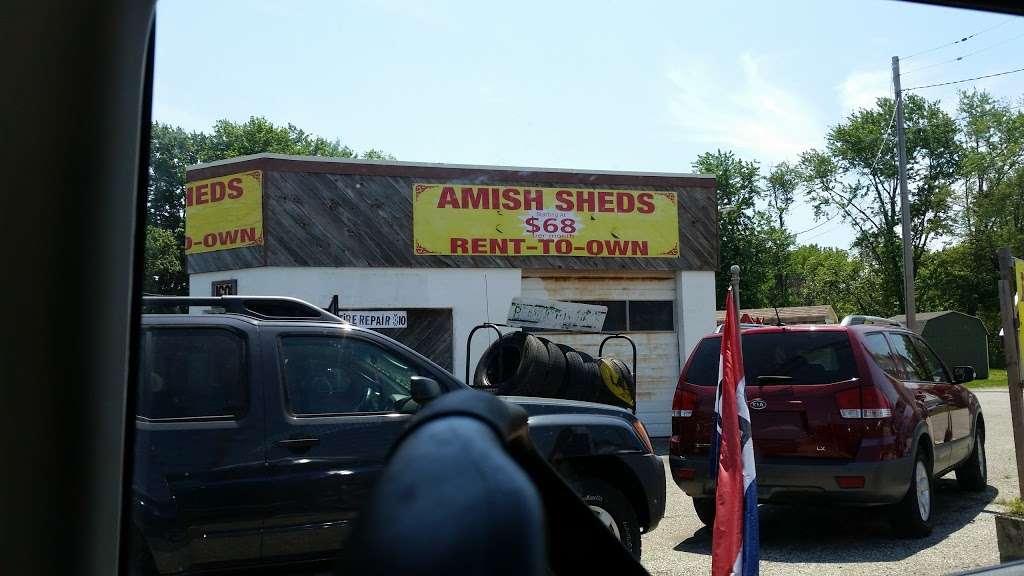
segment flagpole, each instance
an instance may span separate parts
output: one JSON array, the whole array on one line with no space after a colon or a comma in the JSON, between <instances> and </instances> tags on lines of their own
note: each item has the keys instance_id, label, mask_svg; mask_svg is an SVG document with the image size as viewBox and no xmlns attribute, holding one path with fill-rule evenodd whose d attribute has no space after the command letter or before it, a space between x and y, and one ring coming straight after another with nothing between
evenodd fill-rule
<instances>
[{"instance_id":1,"label":"flagpole","mask_svg":"<svg viewBox=\"0 0 1024 576\"><path fill-rule=\"evenodd\" d=\"M742 354L742 325L740 299L740 274L741 270L740 266L735 264L730 267L731 279L730 283L733 294L733 300L736 310L736 316L738 325L737 329L739 337L739 347Z\"/></svg>"}]
</instances>

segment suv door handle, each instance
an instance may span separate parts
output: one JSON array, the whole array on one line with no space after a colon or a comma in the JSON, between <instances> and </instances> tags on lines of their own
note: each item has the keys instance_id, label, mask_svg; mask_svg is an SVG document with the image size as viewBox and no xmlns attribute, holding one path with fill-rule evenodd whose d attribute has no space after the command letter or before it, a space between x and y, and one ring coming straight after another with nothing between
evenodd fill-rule
<instances>
[{"instance_id":1,"label":"suv door handle","mask_svg":"<svg viewBox=\"0 0 1024 576\"><path fill-rule=\"evenodd\" d=\"M294 452L304 451L309 449L314 446L318 445L320 442L319 438L295 438L293 439L287 439L278 441L277 444Z\"/></svg>"}]
</instances>

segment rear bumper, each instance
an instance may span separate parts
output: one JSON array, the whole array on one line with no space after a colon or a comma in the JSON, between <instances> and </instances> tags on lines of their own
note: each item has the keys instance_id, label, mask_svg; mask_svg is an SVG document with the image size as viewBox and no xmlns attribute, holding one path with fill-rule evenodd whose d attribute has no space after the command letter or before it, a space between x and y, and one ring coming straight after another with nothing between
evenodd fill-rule
<instances>
[{"instance_id":1,"label":"rear bumper","mask_svg":"<svg viewBox=\"0 0 1024 576\"><path fill-rule=\"evenodd\" d=\"M910 485L913 458L907 458L870 462L849 462L767 459L756 462L759 503L802 503L821 502L869 505L895 503L903 498ZM708 479L708 456L685 457L669 456L669 463L673 478L678 486L692 498L714 497L716 484ZM840 488L836 477L864 477L863 488ZM693 479L683 479L681 470L693 470Z\"/></svg>"}]
</instances>

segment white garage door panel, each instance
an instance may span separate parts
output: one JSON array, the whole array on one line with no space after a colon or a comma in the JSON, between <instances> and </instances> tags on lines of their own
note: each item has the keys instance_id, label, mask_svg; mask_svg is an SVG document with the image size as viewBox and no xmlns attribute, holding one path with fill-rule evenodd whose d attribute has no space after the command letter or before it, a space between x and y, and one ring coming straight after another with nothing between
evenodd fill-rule
<instances>
[{"instance_id":1,"label":"white garage door panel","mask_svg":"<svg viewBox=\"0 0 1024 576\"><path fill-rule=\"evenodd\" d=\"M652 436L669 436L671 428L671 404L679 373L679 347L677 334L673 332L637 332L628 334L637 345L637 413ZM523 278L522 296L570 301L579 300L675 300L675 281L671 278L560 278ZM544 336L554 341L574 347L596 357L603 335L557 333ZM621 358L632 368L631 350L627 342L612 340L605 347L605 355Z\"/></svg>"}]
</instances>

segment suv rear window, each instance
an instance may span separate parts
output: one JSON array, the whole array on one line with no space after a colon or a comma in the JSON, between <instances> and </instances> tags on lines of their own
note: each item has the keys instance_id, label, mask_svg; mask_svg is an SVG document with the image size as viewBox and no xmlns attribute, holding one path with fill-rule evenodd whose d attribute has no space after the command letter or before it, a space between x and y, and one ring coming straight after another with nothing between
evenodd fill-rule
<instances>
[{"instance_id":1,"label":"suv rear window","mask_svg":"<svg viewBox=\"0 0 1024 576\"><path fill-rule=\"evenodd\" d=\"M155 328L144 330L140 346L139 387L137 415L148 420L161 420L195 418L233 418L241 414L245 406L245 349L243 337L229 330L212 328Z\"/></svg>"},{"instance_id":2,"label":"suv rear window","mask_svg":"<svg viewBox=\"0 0 1024 576\"><path fill-rule=\"evenodd\" d=\"M742 340L746 381L758 385L797 385L828 384L858 377L849 338L845 331L810 331L805 332L789 332L743 335ZM691 364L685 376L685 382L703 386L717 386L720 348L720 336L704 339L695 349Z\"/></svg>"}]
</instances>

